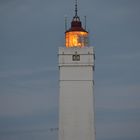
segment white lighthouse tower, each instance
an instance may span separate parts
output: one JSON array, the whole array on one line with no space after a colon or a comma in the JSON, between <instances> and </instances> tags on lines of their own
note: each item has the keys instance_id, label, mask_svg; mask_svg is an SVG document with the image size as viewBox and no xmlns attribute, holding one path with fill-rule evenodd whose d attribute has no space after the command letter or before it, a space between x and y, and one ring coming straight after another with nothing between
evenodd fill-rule
<instances>
[{"instance_id":1,"label":"white lighthouse tower","mask_svg":"<svg viewBox=\"0 0 140 140\"><path fill-rule=\"evenodd\" d=\"M89 47L88 44L88 32L82 26L82 24L78 15L77 14L77 3L76 1L75 8L75 15L72 20L70 29L65 31L65 47L60 47L59 50L59 61L60 79L59 83L60 87L59 102L59 140L95 140L95 121L94 117L95 113L94 108L94 100L93 91L94 83L93 79L94 63L94 51L93 47Z\"/></svg>"}]
</instances>

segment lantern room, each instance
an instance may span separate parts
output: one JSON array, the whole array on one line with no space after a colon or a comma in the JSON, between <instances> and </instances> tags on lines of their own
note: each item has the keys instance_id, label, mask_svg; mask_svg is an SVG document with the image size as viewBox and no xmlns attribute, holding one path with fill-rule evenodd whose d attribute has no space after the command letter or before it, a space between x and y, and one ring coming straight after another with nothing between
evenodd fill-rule
<instances>
[{"instance_id":1,"label":"lantern room","mask_svg":"<svg viewBox=\"0 0 140 140\"><path fill-rule=\"evenodd\" d=\"M75 9L75 15L72 20L70 29L68 30L66 30L65 35L65 46L68 48L77 47L82 48L88 46L88 33L82 26L82 24L78 15L77 14L77 4L76 2Z\"/></svg>"}]
</instances>

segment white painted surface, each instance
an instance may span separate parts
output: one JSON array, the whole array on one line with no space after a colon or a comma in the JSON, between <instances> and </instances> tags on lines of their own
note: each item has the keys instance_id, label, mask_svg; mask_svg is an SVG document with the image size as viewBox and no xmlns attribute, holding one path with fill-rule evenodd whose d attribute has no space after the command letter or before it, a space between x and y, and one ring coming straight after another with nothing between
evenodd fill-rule
<instances>
[{"instance_id":1,"label":"white painted surface","mask_svg":"<svg viewBox=\"0 0 140 140\"><path fill-rule=\"evenodd\" d=\"M94 65L94 61L93 56L94 58L94 52L92 47L78 48L65 48L61 47L60 49L59 47L59 66L64 66L68 65L66 66L75 65L77 66L78 64L79 66L84 65L84 66L87 65L93 66ZM80 55L80 61L72 61L72 55L76 54L76 53Z\"/></svg>"},{"instance_id":2,"label":"white painted surface","mask_svg":"<svg viewBox=\"0 0 140 140\"><path fill-rule=\"evenodd\" d=\"M93 80L93 74L92 69L94 69L90 66L87 66L83 67L85 66L80 66L74 67L70 66L72 67L61 67L60 74L60 80Z\"/></svg>"},{"instance_id":3,"label":"white painted surface","mask_svg":"<svg viewBox=\"0 0 140 140\"><path fill-rule=\"evenodd\" d=\"M92 47L86 48L59 48L59 57L60 79L60 90L59 111L59 140L95 140L95 133L94 114L94 106L93 85L93 67L94 63L93 58L94 53ZM75 53L79 55L80 55L80 61L72 61L72 57Z\"/></svg>"}]
</instances>

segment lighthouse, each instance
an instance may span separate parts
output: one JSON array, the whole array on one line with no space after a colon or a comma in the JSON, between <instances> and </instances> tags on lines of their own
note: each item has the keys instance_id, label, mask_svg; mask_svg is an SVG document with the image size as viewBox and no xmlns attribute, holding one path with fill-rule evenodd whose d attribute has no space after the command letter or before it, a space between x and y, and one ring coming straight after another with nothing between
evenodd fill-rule
<instances>
[{"instance_id":1,"label":"lighthouse","mask_svg":"<svg viewBox=\"0 0 140 140\"><path fill-rule=\"evenodd\" d=\"M93 81L94 75L93 76L94 70L94 59L95 57L94 48L89 46L88 41L89 34L83 26L79 16L78 17L77 2L76 0L75 9L75 14L71 22L71 27L65 31L65 47L60 47L58 52L59 62L59 117L59 140L95 140L95 125L94 94L93 90L94 86L94 79Z\"/></svg>"}]
</instances>

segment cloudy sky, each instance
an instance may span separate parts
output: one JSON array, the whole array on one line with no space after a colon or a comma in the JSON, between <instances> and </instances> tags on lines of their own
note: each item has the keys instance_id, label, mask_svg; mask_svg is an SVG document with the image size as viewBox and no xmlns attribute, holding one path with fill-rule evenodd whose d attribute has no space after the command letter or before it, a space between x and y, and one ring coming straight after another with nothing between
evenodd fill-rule
<instances>
[{"instance_id":1,"label":"cloudy sky","mask_svg":"<svg viewBox=\"0 0 140 140\"><path fill-rule=\"evenodd\" d=\"M58 98L59 94L58 83L59 77L57 52L59 46L64 46L64 17L68 16L68 22L70 22L74 14L74 0L0 0L0 140L40 140L57 140L57 130L52 131L52 128L58 128ZM87 27L90 32L90 45L95 46L96 54L96 63L95 78L96 118L96 134L97 140L140 140L140 55L140 0L79 0L79 9L78 13L82 21L85 14L87 17Z\"/></svg>"}]
</instances>

